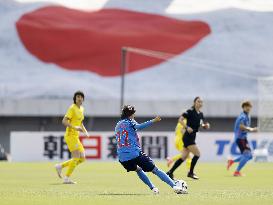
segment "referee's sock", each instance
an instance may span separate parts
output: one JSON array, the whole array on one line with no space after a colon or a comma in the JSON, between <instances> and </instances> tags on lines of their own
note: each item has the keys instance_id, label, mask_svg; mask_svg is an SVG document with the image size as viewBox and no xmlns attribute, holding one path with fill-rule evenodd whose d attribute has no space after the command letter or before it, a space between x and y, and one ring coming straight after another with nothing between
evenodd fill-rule
<instances>
[{"instance_id":1,"label":"referee's sock","mask_svg":"<svg viewBox=\"0 0 273 205\"><path fill-rule=\"evenodd\" d=\"M155 187L150 180L146 174L142 169L139 169L137 172L137 174L142 181L147 185L148 185L150 189L153 189Z\"/></svg>"},{"instance_id":2,"label":"referee's sock","mask_svg":"<svg viewBox=\"0 0 273 205\"><path fill-rule=\"evenodd\" d=\"M167 173L172 174L173 174L173 173L183 162L183 161L181 158L177 160L172 167Z\"/></svg>"},{"instance_id":3,"label":"referee's sock","mask_svg":"<svg viewBox=\"0 0 273 205\"><path fill-rule=\"evenodd\" d=\"M199 158L199 156L194 156L192 159L191 165L190 168L190 172L189 173L193 174L194 172L194 168Z\"/></svg>"}]
</instances>

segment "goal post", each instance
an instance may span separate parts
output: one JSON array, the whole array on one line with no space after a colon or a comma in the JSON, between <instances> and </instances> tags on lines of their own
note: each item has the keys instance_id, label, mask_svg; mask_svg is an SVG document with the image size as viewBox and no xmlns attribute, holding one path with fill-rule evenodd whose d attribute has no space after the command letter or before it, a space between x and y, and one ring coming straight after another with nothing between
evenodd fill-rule
<instances>
[{"instance_id":1,"label":"goal post","mask_svg":"<svg viewBox=\"0 0 273 205\"><path fill-rule=\"evenodd\" d=\"M262 77L258 78L258 124L259 132L273 132L273 76L269 76L271 77Z\"/></svg>"}]
</instances>

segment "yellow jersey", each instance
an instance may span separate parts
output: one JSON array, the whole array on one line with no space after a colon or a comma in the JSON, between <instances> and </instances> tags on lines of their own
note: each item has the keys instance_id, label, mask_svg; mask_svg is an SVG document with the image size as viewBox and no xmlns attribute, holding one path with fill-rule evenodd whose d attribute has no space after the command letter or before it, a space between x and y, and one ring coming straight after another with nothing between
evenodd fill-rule
<instances>
[{"instance_id":1,"label":"yellow jersey","mask_svg":"<svg viewBox=\"0 0 273 205\"><path fill-rule=\"evenodd\" d=\"M81 105L80 108L75 104L72 104L67 111L65 117L68 118L68 122L73 126L81 126L82 122L84 119L84 109ZM68 127L66 129L65 137L79 137L79 131L76 130L72 128Z\"/></svg>"},{"instance_id":2,"label":"yellow jersey","mask_svg":"<svg viewBox=\"0 0 273 205\"><path fill-rule=\"evenodd\" d=\"M182 151L183 149L184 144L183 143L183 136L185 132L185 128L183 126L180 122L178 122L176 127L175 130L175 146L178 151ZM185 118L184 121L185 125L187 122L187 121Z\"/></svg>"},{"instance_id":3,"label":"yellow jersey","mask_svg":"<svg viewBox=\"0 0 273 205\"><path fill-rule=\"evenodd\" d=\"M178 122L176 127L175 130L175 136L179 138L179 139L183 139L182 138L185 132L185 129L183 125L179 122ZM185 118L183 121L186 125L187 121Z\"/></svg>"}]
</instances>

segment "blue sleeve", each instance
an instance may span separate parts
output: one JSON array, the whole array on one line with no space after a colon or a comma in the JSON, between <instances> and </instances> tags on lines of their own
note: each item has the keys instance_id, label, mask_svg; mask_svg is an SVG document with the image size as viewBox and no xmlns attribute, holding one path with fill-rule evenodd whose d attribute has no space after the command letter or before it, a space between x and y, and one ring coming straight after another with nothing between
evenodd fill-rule
<instances>
[{"instance_id":1,"label":"blue sleeve","mask_svg":"<svg viewBox=\"0 0 273 205\"><path fill-rule=\"evenodd\" d=\"M152 120L139 124L137 122L133 123L133 126L135 130L140 130L148 127L152 125L153 124L153 120Z\"/></svg>"},{"instance_id":2,"label":"blue sleeve","mask_svg":"<svg viewBox=\"0 0 273 205\"><path fill-rule=\"evenodd\" d=\"M246 126L246 117L244 116L240 116L238 120L238 125L242 124Z\"/></svg>"}]
</instances>

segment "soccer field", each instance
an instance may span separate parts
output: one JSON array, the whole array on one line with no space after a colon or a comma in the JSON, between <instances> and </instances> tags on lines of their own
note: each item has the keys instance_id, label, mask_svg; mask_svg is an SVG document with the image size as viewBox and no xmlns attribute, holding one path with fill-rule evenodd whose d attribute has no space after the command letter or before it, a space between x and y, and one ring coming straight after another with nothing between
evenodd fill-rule
<instances>
[{"instance_id":1,"label":"soccer field","mask_svg":"<svg viewBox=\"0 0 273 205\"><path fill-rule=\"evenodd\" d=\"M61 180L57 176L52 163L8 163L2 162L0 165L0 205L8 205L23 204L27 205L62 204L70 205L74 204L78 205L91 204L98 205L102 204L121 205L143 205L147 204L166 205L174 204L193 205L198 204L203 205L210 205L214 204L221 205L233 205L241 203L241 205L273 205L273 163L250 163L244 169L245 177L238 178L232 177L232 172L227 172L224 164L216 163L199 163L196 170L201 179L196 182L185 177L186 173L185 165L178 169L175 176L178 178L186 180L189 188L189 194L185 195L176 195L171 188L150 173L148 174L151 178L153 182L160 190L160 195L153 195L151 191L140 181L135 173L127 173L118 163L112 162L88 162L81 165L76 169L73 175L73 179L79 183L75 185L63 185ZM164 171L167 169L164 163L157 163Z\"/></svg>"}]
</instances>

